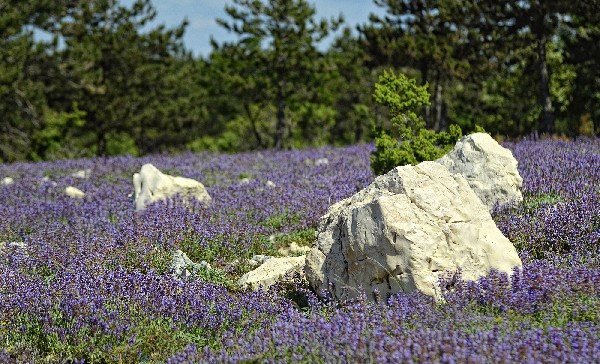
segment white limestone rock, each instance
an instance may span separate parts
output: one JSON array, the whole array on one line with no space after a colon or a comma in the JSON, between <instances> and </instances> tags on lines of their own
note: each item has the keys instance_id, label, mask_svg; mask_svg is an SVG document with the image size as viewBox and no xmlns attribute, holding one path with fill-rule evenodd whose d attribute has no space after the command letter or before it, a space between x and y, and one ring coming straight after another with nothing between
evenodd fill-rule
<instances>
[{"instance_id":1,"label":"white limestone rock","mask_svg":"<svg viewBox=\"0 0 600 364\"><path fill-rule=\"evenodd\" d=\"M305 264L305 256L298 257L286 257L278 258L274 257L265 261L262 265L252 271L245 274L238 281L238 285L244 288L249 288L255 290L259 289L259 287L267 288L277 282L287 274L291 275L297 273L303 274L303 268Z\"/></svg>"},{"instance_id":2,"label":"white limestone rock","mask_svg":"<svg viewBox=\"0 0 600 364\"><path fill-rule=\"evenodd\" d=\"M317 240L307 256L305 270L308 281L318 293L329 289L334 298L343 299L355 297L362 287L370 299L374 299L373 293L376 288L383 297L401 291L407 292L418 290L430 296L441 297L438 285L440 275L461 270L463 279L474 280L487 274L491 268L510 274L513 268L522 265L514 246L497 228L488 211L462 176L451 173L439 163L428 161L415 166L397 167L385 175L377 177L373 183L353 196L332 205L321 219L317 231Z\"/></svg>"},{"instance_id":3,"label":"white limestone rock","mask_svg":"<svg viewBox=\"0 0 600 364\"><path fill-rule=\"evenodd\" d=\"M75 187L71 186L69 186L64 189L65 194L72 198L81 199L82 199L85 197L85 193L79 189Z\"/></svg>"},{"instance_id":4,"label":"white limestone rock","mask_svg":"<svg viewBox=\"0 0 600 364\"><path fill-rule=\"evenodd\" d=\"M4 179L3 177L1 184L6 186L9 185L13 184L14 183L14 179L10 177L5 177Z\"/></svg>"},{"instance_id":5,"label":"white limestone rock","mask_svg":"<svg viewBox=\"0 0 600 364\"><path fill-rule=\"evenodd\" d=\"M518 163L509 150L501 146L488 133L475 133L461 138L450 152L436 161L445 166L450 172L462 175L467 181L476 194L491 212L496 204L502 205L511 202L522 202L523 198L520 189L522 185L522 180L517 168Z\"/></svg>"},{"instance_id":6,"label":"white limestone rock","mask_svg":"<svg viewBox=\"0 0 600 364\"><path fill-rule=\"evenodd\" d=\"M145 210L146 205L154 202L171 198L178 194L187 199L193 198L203 203L207 206L211 203L211 198L202 183L189 178L171 176L164 174L151 164L146 164L141 167L140 173L135 173L133 177L134 193L133 197L137 211Z\"/></svg>"},{"instance_id":7,"label":"white limestone rock","mask_svg":"<svg viewBox=\"0 0 600 364\"><path fill-rule=\"evenodd\" d=\"M270 188L276 187L276 184L272 181L268 180L265 185Z\"/></svg>"}]
</instances>

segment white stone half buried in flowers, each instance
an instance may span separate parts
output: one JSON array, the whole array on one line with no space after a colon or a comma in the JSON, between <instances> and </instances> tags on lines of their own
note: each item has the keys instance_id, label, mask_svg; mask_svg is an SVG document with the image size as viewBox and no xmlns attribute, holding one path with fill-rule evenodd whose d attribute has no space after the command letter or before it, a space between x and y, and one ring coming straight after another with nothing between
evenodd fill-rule
<instances>
[{"instance_id":1,"label":"white stone half buried in flowers","mask_svg":"<svg viewBox=\"0 0 600 364\"><path fill-rule=\"evenodd\" d=\"M133 197L135 202L136 210L139 211L144 210L149 203L168 199L173 197L178 194L186 199L195 199L203 203L207 206L210 205L211 199L203 184L195 180L189 178L169 176L163 173L151 164L144 164L139 172L133 175L134 194Z\"/></svg>"},{"instance_id":2,"label":"white stone half buried in flowers","mask_svg":"<svg viewBox=\"0 0 600 364\"><path fill-rule=\"evenodd\" d=\"M71 186L69 186L64 189L65 194L72 198L81 199L82 199L85 197L85 193L79 189L75 187Z\"/></svg>"}]
</instances>

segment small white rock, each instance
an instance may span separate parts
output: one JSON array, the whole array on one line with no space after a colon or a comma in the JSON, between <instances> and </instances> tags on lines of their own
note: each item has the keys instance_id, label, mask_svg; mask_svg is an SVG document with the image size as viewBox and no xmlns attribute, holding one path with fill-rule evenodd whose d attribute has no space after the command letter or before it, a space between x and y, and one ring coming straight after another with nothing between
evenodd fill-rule
<instances>
[{"instance_id":1,"label":"small white rock","mask_svg":"<svg viewBox=\"0 0 600 364\"><path fill-rule=\"evenodd\" d=\"M69 186L65 188L65 193L69 196L73 198L76 198L81 199L85 197L85 193L82 191L72 186Z\"/></svg>"},{"instance_id":2,"label":"small white rock","mask_svg":"<svg viewBox=\"0 0 600 364\"><path fill-rule=\"evenodd\" d=\"M271 187L276 187L276 184L273 182L269 180L268 180L265 185L267 186L265 187L273 188Z\"/></svg>"},{"instance_id":3,"label":"small white rock","mask_svg":"<svg viewBox=\"0 0 600 364\"><path fill-rule=\"evenodd\" d=\"M324 166L329 164L329 162L327 158L320 158L316 160L315 161L315 166Z\"/></svg>"},{"instance_id":4,"label":"small white rock","mask_svg":"<svg viewBox=\"0 0 600 364\"><path fill-rule=\"evenodd\" d=\"M247 178L243 178L239 180L239 184L242 185L248 185L250 182L250 178L245 177Z\"/></svg>"},{"instance_id":5,"label":"small white rock","mask_svg":"<svg viewBox=\"0 0 600 364\"><path fill-rule=\"evenodd\" d=\"M14 183L14 179L10 177L5 177L2 181L2 185L9 185Z\"/></svg>"}]
</instances>

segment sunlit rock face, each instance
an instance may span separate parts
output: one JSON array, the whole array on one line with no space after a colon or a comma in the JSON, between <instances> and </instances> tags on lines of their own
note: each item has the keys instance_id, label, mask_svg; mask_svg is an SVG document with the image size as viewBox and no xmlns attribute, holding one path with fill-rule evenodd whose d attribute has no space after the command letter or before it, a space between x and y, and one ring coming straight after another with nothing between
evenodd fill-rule
<instances>
[{"instance_id":1,"label":"sunlit rock face","mask_svg":"<svg viewBox=\"0 0 600 364\"><path fill-rule=\"evenodd\" d=\"M522 179L517 169L518 163L511 151L501 146L488 133L474 133L460 139L449 153L436 161L445 166L450 172L462 175L476 194L487 207L490 212L496 204L501 205L512 202L521 202L523 198L520 189L522 185Z\"/></svg>"},{"instance_id":2,"label":"sunlit rock face","mask_svg":"<svg viewBox=\"0 0 600 364\"><path fill-rule=\"evenodd\" d=\"M150 203L167 199L179 195L186 199L195 199L207 205L211 203L211 198L203 184L195 180L189 178L169 176L163 173L151 164L144 164L139 173L133 174L134 196L135 205L137 211L144 210L146 206Z\"/></svg>"},{"instance_id":3,"label":"sunlit rock face","mask_svg":"<svg viewBox=\"0 0 600 364\"><path fill-rule=\"evenodd\" d=\"M507 273L522 264L513 245L497 228L488 211L463 177L449 172L444 166L435 162L424 162L416 166L397 167L385 175L377 177L373 183L353 196L331 206L319 223L316 242L307 257L305 269L308 281L318 293L328 289L334 298L343 299L355 297L363 288L369 298L375 299L375 289L384 297L388 294L418 290L430 296L439 297L438 283L440 275L460 270L464 279L473 280L488 274L491 268Z\"/></svg>"}]
</instances>

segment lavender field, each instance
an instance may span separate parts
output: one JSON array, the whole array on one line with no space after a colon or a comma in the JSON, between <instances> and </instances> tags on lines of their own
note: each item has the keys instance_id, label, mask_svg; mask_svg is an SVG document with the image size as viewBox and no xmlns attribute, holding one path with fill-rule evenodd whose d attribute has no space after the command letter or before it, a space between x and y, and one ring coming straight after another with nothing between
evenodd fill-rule
<instances>
[{"instance_id":1,"label":"lavender field","mask_svg":"<svg viewBox=\"0 0 600 364\"><path fill-rule=\"evenodd\" d=\"M281 152L268 151L233 155L207 154L114 158L0 165L0 178L11 177L15 182L0 187L0 362L293 362L360 363L381 362L404 363L600 363L600 139L579 139L573 142L549 140L509 143L524 181L524 203L496 210L492 216L503 233L513 242L523 261L523 271L515 271L511 279L496 272L478 282L465 282L455 275L440 283L446 299L441 303L419 293L399 294L381 302L320 300L298 276L267 291L251 292L236 288L235 281L250 268L243 263L255 254L277 255L278 246L294 241L302 245L311 245L317 222L330 204L352 195L374 179L369 167L370 145ZM212 198L212 206L156 203L137 213L129 195L133 190L131 177L146 162L166 173L202 181ZM195 263L204 260L212 266L196 280L178 280L169 273L172 252L181 248ZM62 191L72 185L87 193L82 200L69 197ZM77 170L91 169L91 177L84 179L71 176ZM327 158L328 164L314 164L319 158ZM240 183L241 178L249 178L250 184Z\"/></svg>"}]
</instances>

